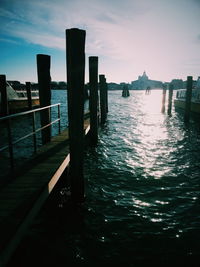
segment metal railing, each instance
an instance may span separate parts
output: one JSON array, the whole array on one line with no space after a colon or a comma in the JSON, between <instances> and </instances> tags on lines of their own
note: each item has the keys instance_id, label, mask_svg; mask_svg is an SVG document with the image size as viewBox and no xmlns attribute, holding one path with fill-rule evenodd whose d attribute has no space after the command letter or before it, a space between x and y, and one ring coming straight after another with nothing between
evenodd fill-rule
<instances>
[{"instance_id":1,"label":"metal railing","mask_svg":"<svg viewBox=\"0 0 200 267\"><path fill-rule=\"evenodd\" d=\"M56 103L58 104L55 104L27 111L14 114L6 116L0 118L0 122L5 122L6 124L8 140L8 145L6 145L2 147L0 147L0 152L1 152L7 149L9 150L10 164L11 169L13 172L14 168L14 159L13 146L18 143L31 136L33 136L33 141L34 151L36 154L37 148L37 143L36 134L46 128L58 122L58 131L59 135L61 131L60 112L60 103ZM18 139L14 141L13 140L11 130L11 120L20 117L24 116L30 114L32 118L32 132L23 136ZM58 108L58 112L57 110L58 115L57 119L54 120L47 124L42 127L36 128L36 120L35 116L36 112L40 112L47 109L51 111L51 108L57 106Z\"/></svg>"}]
</instances>

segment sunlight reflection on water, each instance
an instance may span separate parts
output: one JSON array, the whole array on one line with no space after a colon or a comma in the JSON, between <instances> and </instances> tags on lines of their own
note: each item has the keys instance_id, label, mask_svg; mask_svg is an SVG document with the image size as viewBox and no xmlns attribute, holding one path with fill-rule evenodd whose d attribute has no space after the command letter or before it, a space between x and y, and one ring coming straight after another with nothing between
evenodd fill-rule
<instances>
[{"instance_id":1,"label":"sunlight reflection on water","mask_svg":"<svg viewBox=\"0 0 200 267\"><path fill-rule=\"evenodd\" d=\"M109 92L109 105L108 122L99 130L99 142L96 148L87 147L85 154L85 166L84 171L86 186L86 201L80 216L79 212L69 213L64 209L55 215L50 205L49 213L44 212L44 221L37 231L39 241L34 237L37 230L33 229L34 242L35 246L31 250L34 259L37 250L46 251L45 263L49 266L53 263L49 259L52 251L57 251L56 263L60 260L64 261L61 266L97 266L127 266L147 266L156 262L160 263L153 266L197 266L191 264L191 260L199 260L200 214L199 216L200 204L199 176L200 172L200 133L199 126L191 121L189 129L185 126L181 117L173 109L171 118L161 112L162 91L152 91L150 96L141 91L130 91L131 97L122 99L120 91ZM42 237L49 240L41 242ZM35 228L39 227L36 221ZM25 249L31 247L27 245ZM24 249L22 254L24 258Z\"/></svg>"},{"instance_id":2,"label":"sunlight reflection on water","mask_svg":"<svg viewBox=\"0 0 200 267\"><path fill-rule=\"evenodd\" d=\"M99 159L98 164L92 167L102 171L96 175L99 182L104 186L109 182L109 189L104 194L105 200L108 196L114 200L115 207L128 207L130 213L133 207L137 209L133 213L147 219L153 223L162 223L165 229L169 219L173 217L172 221L175 220L176 211L171 213L170 210L175 198L186 186L184 180L189 178L187 172L191 167L194 159L186 155L186 151L190 146L186 141L188 134L184 129L183 122L177 118L174 112L171 118L165 113L161 113L162 94L162 90L156 90L147 95L141 91L131 91L131 96L125 99L120 96L120 92L110 92L109 100L110 100L108 119L108 124L102 131L100 135L100 143L97 150ZM92 187L94 186L92 180L88 177ZM195 198L195 193L191 191L191 196ZM186 197L184 196L185 205L187 206ZM180 200L178 198L177 207L181 207L178 203ZM167 98L166 100L166 112L167 110ZM200 138L196 140L200 143ZM165 210L164 214L161 209ZM195 173L199 173L199 169ZM199 162L199 155L197 160ZM190 204L192 200L190 197Z\"/></svg>"}]
</instances>

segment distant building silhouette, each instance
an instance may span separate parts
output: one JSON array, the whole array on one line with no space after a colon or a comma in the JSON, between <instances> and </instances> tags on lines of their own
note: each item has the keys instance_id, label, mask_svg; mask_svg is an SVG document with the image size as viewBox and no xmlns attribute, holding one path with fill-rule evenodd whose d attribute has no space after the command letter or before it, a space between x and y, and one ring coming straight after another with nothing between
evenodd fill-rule
<instances>
[{"instance_id":1,"label":"distant building silhouette","mask_svg":"<svg viewBox=\"0 0 200 267\"><path fill-rule=\"evenodd\" d=\"M136 80L131 82L131 88L137 90L137 89L139 90L143 89L141 90L146 90L147 87L156 88L161 88L162 86L162 82L160 81L152 80L151 81L148 77L145 71L144 71L142 76L140 76L139 75L138 80Z\"/></svg>"},{"instance_id":2,"label":"distant building silhouette","mask_svg":"<svg viewBox=\"0 0 200 267\"><path fill-rule=\"evenodd\" d=\"M200 76L199 76L196 82L196 88L199 89L200 89Z\"/></svg>"},{"instance_id":3,"label":"distant building silhouette","mask_svg":"<svg viewBox=\"0 0 200 267\"><path fill-rule=\"evenodd\" d=\"M174 89L181 89L186 88L186 83L181 79L173 79L171 82L172 86L173 84Z\"/></svg>"}]
</instances>

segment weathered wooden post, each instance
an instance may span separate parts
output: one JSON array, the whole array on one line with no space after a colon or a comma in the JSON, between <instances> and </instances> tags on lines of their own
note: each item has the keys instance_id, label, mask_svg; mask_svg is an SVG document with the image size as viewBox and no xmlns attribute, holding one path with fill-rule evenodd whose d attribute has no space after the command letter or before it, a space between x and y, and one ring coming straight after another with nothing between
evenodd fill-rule
<instances>
[{"instance_id":1,"label":"weathered wooden post","mask_svg":"<svg viewBox=\"0 0 200 267\"><path fill-rule=\"evenodd\" d=\"M86 34L85 30L84 30L74 28L66 30L66 44L67 52L66 56L67 64L67 76L68 98L68 110L69 132L70 161L69 169L69 173L71 185L71 190L72 200L76 203L80 203L84 201L84 181L83 170L84 148L84 90L85 68L85 38Z\"/></svg>"},{"instance_id":2,"label":"weathered wooden post","mask_svg":"<svg viewBox=\"0 0 200 267\"><path fill-rule=\"evenodd\" d=\"M26 88L28 103L28 109L30 109L31 111L32 107L32 103L31 88L31 83L30 82L26 82Z\"/></svg>"},{"instance_id":3,"label":"weathered wooden post","mask_svg":"<svg viewBox=\"0 0 200 267\"><path fill-rule=\"evenodd\" d=\"M8 107L7 91L6 86L7 86L6 83L6 76L4 75L0 75L0 81L1 97L1 115L4 116L8 115L9 112Z\"/></svg>"},{"instance_id":4,"label":"weathered wooden post","mask_svg":"<svg viewBox=\"0 0 200 267\"><path fill-rule=\"evenodd\" d=\"M185 109L184 120L186 123L189 122L191 110L191 106L192 90L193 82L193 78L192 76L188 76L187 79L186 95L185 105Z\"/></svg>"},{"instance_id":5,"label":"weathered wooden post","mask_svg":"<svg viewBox=\"0 0 200 267\"><path fill-rule=\"evenodd\" d=\"M161 112L164 113L165 113L165 108L166 94L166 86L167 85L163 84L163 90L162 103L162 107Z\"/></svg>"},{"instance_id":6,"label":"weathered wooden post","mask_svg":"<svg viewBox=\"0 0 200 267\"><path fill-rule=\"evenodd\" d=\"M173 85L171 82L169 86L168 102L168 115L171 115L172 104L173 90Z\"/></svg>"},{"instance_id":7,"label":"weathered wooden post","mask_svg":"<svg viewBox=\"0 0 200 267\"><path fill-rule=\"evenodd\" d=\"M106 81L106 77L105 79L105 91L106 97L105 95L106 99L106 113L108 113L108 85Z\"/></svg>"},{"instance_id":8,"label":"weathered wooden post","mask_svg":"<svg viewBox=\"0 0 200 267\"><path fill-rule=\"evenodd\" d=\"M37 142L36 135L35 130L36 132L35 119L35 113L31 113L30 116L31 114L32 121L33 137L34 152L36 153L37 149ZM26 82L26 89L28 101L28 109L31 110L32 110L33 106L32 108L32 101L31 88L31 84L30 82Z\"/></svg>"},{"instance_id":9,"label":"weathered wooden post","mask_svg":"<svg viewBox=\"0 0 200 267\"><path fill-rule=\"evenodd\" d=\"M101 120L101 124L104 124L106 120L107 115L105 114L107 114L106 109L107 111L106 104L106 84L105 75L99 75L99 79L100 83L99 82L100 90L100 106Z\"/></svg>"},{"instance_id":10,"label":"weathered wooden post","mask_svg":"<svg viewBox=\"0 0 200 267\"><path fill-rule=\"evenodd\" d=\"M97 145L98 139L98 57L91 56L90 58L89 56L89 84L90 96L89 100L90 118L90 136L91 144L93 145Z\"/></svg>"},{"instance_id":11,"label":"weathered wooden post","mask_svg":"<svg viewBox=\"0 0 200 267\"><path fill-rule=\"evenodd\" d=\"M38 54L37 57L37 63L38 83L39 89L40 107L43 107L51 105L51 89L50 85L51 81L50 72L50 56L48 55ZM41 119L41 126L43 127L46 125L50 124L51 120L51 112L50 108L48 109L42 110L40 115ZM51 139L51 126L48 127L42 130L42 143L44 144L50 141Z\"/></svg>"},{"instance_id":12,"label":"weathered wooden post","mask_svg":"<svg viewBox=\"0 0 200 267\"><path fill-rule=\"evenodd\" d=\"M1 115L3 116L7 116L9 114L8 105L7 90L6 75L0 75L0 79L1 97ZM10 157L10 163L11 171L15 170L14 169L14 157L13 153L12 138L10 122L10 119L8 119L7 121L6 119L6 124L8 136L9 151Z\"/></svg>"}]
</instances>

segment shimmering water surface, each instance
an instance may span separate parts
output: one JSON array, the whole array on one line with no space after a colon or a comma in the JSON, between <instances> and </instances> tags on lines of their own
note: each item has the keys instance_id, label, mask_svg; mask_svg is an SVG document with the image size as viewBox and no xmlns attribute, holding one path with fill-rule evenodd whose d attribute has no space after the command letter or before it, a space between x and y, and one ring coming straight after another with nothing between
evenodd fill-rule
<instances>
[{"instance_id":1,"label":"shimmering water surface","mask_svg":"<svg viewBox=\"0 0 200 267\"><path fill-rule=\"evenodd\" d=\"M23 241L10 266L29 266L146 266L151 264L155 266L200 266L200 156L200 128L198 123L191 120L189 125L184 124L182 115L172 110L172 116L161 113L162 91L156 90L147 95L142 91L131 91L130 98L122 98L120 91L109 92L109 110L107 123L99 130L99 143L97 148L87 148L85 154L86 201L84 206L75 211L66 207L61 208L58 198L62 199L62 191L50 199L34 222L33 226ZM60 91L56 91L56 97L59 98Z\"/></svg>"}]
</instances>

